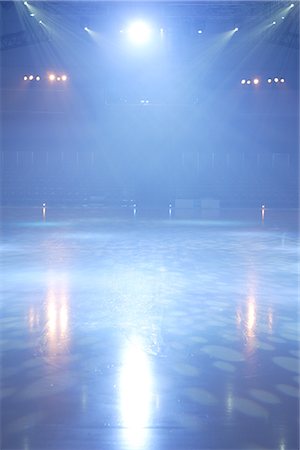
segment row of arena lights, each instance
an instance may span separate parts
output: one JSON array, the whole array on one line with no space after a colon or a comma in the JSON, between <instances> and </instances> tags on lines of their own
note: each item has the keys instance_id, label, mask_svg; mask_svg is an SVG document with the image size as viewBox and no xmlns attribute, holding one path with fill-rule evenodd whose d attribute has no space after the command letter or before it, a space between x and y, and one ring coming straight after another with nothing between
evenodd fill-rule
<instances>
[{"instance_id":1,"label":"row of arena lights","mask_svg":"<svg viewBox=\"0 0 300 450\"><path fill-rule=\"evenodd\" d=\"M258 78L254 78L253 80L249 79L242 79L241 82L242 85L248 85L252 84L256 85L260 84L261 80ZM267 79L267 83L270 84L274 82L275 84L280 83L285 83L285 79L283 78L276 77L274 78L269 78Z\"/></svg>"},{"instance_id":2,"label":"row of arena lights","mask_svg":"<svg viewBox=\"0 0 300 450\"><path fill-rule=\"evenodd\" d=\"M132 41L138 43L142 43L148 41L151 34L151 28L147 24L142 21L135 22L125 30L120 30L120 33L126 32ZM35 17L35 14L30 6L29 2L25 1L23 3L27 8L31 17ZM84 30L89 33L93 31L87 26L84 26ZM240 30L237 26L231 31L234 33ZM288 8L288 10L294 7L296 5L292 2ZM164 29L160 27L160 33L162 37L164 34ZM203 30L198 28L197 33L201 35L203 32ZM45 26L44 22L41 20L39 20L38 23ZM278 23L274 20L274 21L270 24L274 26ZM281 16L281 20L285 19L285 16Z\"/></svg>"},{"instance_id":3,"label":"row of arena lights","mask_svg":"<svg viewBox=\"0 0 300 450\"><path fill-rule=\"evenodd\" d=\"M64 82L68 80L68 79L67 75L63 74L64 75L57 75L53 73L52 73L48 75L47 79L52 82L58 81L58 82L62 81ZM26 81L40 81L41 79L41 78L38 74L37 76L31 75L24 75L23 80Z\"/></svg>"}]
</instances>

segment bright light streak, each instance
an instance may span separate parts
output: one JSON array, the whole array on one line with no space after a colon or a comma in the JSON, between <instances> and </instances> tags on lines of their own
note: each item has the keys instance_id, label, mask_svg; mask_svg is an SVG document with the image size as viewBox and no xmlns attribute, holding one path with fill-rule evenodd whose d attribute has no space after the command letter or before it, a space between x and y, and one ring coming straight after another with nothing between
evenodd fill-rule
<instances>
[{"instance_id":1,"label":"bright light streak","mask_svg":"<svg viewBox=\"0 0 300 450\"><path fill-rule=\"evenodd\" d=\"M126 439L130 448L140 449L144 447L148 431L151 409L151 404L153 395L152 388L153 383L150 365L147 355L144 351L140 343L137 339L131 342L124 352L123 363L120 373L120 407L121 419Z\"/></svg>"},{"instance_id":2,"label":"bright light streak","mask_svg":"<svg viewBox=\"0 0 300 450\"><path fill-rule=\"evenodd\" d=\"M149 41L151 34L151 30L148 24L145 23L141 21L137 21L130 25L127 31L128 36L131 42L138 45L146 43Z\"/></svg>"}]
</instances>

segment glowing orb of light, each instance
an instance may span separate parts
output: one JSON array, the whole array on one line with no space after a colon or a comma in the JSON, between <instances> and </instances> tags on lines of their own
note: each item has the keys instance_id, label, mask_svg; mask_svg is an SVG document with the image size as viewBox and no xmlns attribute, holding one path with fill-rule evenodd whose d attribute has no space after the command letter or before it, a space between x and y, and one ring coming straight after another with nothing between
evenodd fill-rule
<instances>
[{"instance_id":1,"label":"glowing orb of light","mask_svg":"<svg viewBox=\"0 0 300 450\"><path fill-rule=\"evenodd\" d=\"M149 25L144 22L140 21L139 21L132 23L129 27L127 31L128 36L131 42L138 45L146 43L149 41L151 34L151 30L149 26Z\"/></svg>"}]
</instances>

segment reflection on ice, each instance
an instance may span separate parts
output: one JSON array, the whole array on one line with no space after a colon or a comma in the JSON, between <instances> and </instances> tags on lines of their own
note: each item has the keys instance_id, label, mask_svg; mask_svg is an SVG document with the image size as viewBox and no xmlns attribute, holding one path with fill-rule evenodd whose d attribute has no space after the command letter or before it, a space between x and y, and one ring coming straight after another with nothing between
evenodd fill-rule
<instances>
[{"instance_id":1,"label":"reflection on ice","mask_svg":"<svg viewBox=\"0 0 300 450\"><path fill-rule=\"evenodd\" d=\"M55 355L58 351L62 351L67 347L70 338L69 311L69 300L68 283L66 277L61 277L57 278L54 276L50 276L48 282L45 308L46 306L46 319L45 330L48 349L50 355Z\"/></svg>"},{"instance_id":2,"label":"reflection on ice","mask_svg":"<svg viewBox=\"0 0 300 450\"><path fill-rule=\"evenodd\" d=\"M146 443L151 412L151 406L153 395L153 383L150 365L147 355L143 350L140 342L137 337L136 339L131 339L123 354L119 388L120 390L120 408L121 422L124 427L124 439L128 444L128 448L136 448L141 449Z\"/></svg>"}]
</instances>

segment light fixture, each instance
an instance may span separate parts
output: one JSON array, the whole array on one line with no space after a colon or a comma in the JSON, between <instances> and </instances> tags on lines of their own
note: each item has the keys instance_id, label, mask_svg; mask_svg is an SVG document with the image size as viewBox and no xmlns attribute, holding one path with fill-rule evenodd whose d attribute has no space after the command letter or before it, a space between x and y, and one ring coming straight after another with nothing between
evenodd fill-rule
<instances>
[{"instance_id":1,"label":"light fixture","mask_svg":"<svg viewBox=\"0 0 300 450\"><path fill-rule=\"evenodd\" d=\"M244 80L243 78L241 81L241 84L245 84L246 82L245 78Z\"/></svg>"},{"instance_id":2,"label":"light fixture","mask_svg":"<svg viewBox=\"0 0 300 450\"><path fill-rule=\"evenodd\" d=\"M269 84L272 83L272 79L270 77L267 81Z\"/></svg>"},{"instance_id":3,"label":"light fixture","mask_svg":"<svg viewBox=\"0 0 300 450\"><path fill-rule=\"evenodd\" d=\"M198 32L198 34L202 34L202 30L199 29Z\"/></svg>"},{"instance_id":4,"label":"light fixture","mask_svg":"<svg viewBox=\"0 0 300 450\"><path fill-rule=\"evenodd\" d=\"M85 25L84 30L88 32L89 30L90 29L86 26Z\"/></svg>"},{"instance_id":5,"label":"light fixture","mask_svg":"<svg viewBox=\"0 0 300 450\"><path fill-rule=\"evenodd\" d=\"M236 32L239 30L238 26L237 28L236 26L233 31Z\"/></svg>"},{"instance_id":6,"label":"light fixture","mask_svg":"<svg viewBox=\"0 0 300 450\"><path fill-rule=\"evenodd\" d=\"M58 75L56 78L57 81L60 81L61 79L60 75L59 77Z\"/></svg>"},{"instance_id":7,"label":"light fixture","mask_svg":"<svg viewBox=\"0 0 300 450\"><path fill-rule=\"evenodd\" d=\"M149 41L151 34L151 30L148 24L142 21L137 21L130 25L127 31L128 36L131 42L138 45L143 44Z\"/></svg>"},{"instance_id":8,"label":"light fixture","mask_svg":"<svg viewBox=\"0 0 300 450\"><path fill-rule=\"evenodd\" d=\"M27 81L28 79L29 78L25 75L23 78L24 81Z\"/></svg>"},{"instance_id":9,"label":"light fixture","mask_svg":"<svg viewBox=\"0 0 300 450\"><path fill-rule=\"evenodd\" d=\"M23 2L23 3L25 6L29 6L27 1Z\"/></svg>"},{"instance_id":10,"label":"light fixture","mask_svg":"<svg viewBox=\"0 0 300 450\"><path fill-rule=\"evenodd\" d=\"M253 84L257 85L258 83L259 85L259 80L260 79L256 78L253 80Z\"/></svg>"},{"instance_id":11,"label":"light fixture","mask_svg":"<svg viewBox=\"0 0 300 450\"><path fill-rule=\"evenodd\" d=\"M294 7L294 3L293 2L290 6L292 9Z\"/></svg>"},{"instance_id":12,"label":"light fixture","mask_svg":"<svg viewBox=\"0 0 300 450\"><path fill-rule=\"evenodd\" d=\"M41 77L40 79L40 76L36 76L36 79L35 77L36 81L40 81Z\"/></svg>"},{"instance_id":13,"label":"light fixture","mask_svg":"<svg viewBox=\"0 0 300 450\"><path fill-rule=\"evenodd\" d=\"M274 21L273 20L272 25L275 25L276 23L276 21Z\"/></svg>"},{"instance_id":14,"label":"light fixture","mask_svg":"<svg viewBox=\"0 0 300 450\"><path fill-rule=\"evenodd\" d=\"M283 79L282 77L280 80L281 83L284 83L285 81L284 77Z\"/></svg>"},{"instance_id":15,"label":"light fixture","mask_svg":"<svg viewBox=\"0 0 300 450\"><path fill-rule=\"evenodd\" d=\"M61 78L62 81L66 81L67 80L67 76L66 75L62 75Z\"/></svg>"},{"instance_id":16,"label":"light fixture","mask_svg":"<svg viewBox=\"0 0 300 450\"><path fill-rule=\"evenodd\" d=\"M50 74L48 77L50 81L54 81L55 79L55 75L54 74Z\"/></svg>"},{"instance_id":17,"label":"light fixture","mask_svg":"<svg viewBox=\"0 0 300 450\"><path fill-rule=\"evenodd\" d=\"M246 82L248 85L251 84L251 80L247 80L247 82Z\"/></svg>"},{"instance_id":18,"label":"light fixture","mask_svg":"<svg viewBox=\"0 0 300 450\"><path fill-rule=\"evenodd\" d=\"M278 83L279 79L280 78L275 77L274 80L275 83Z\"/></svg>"},{"instance_id":19,"label":"light fixture","mask_svg":"<svg viewBox=\"0 0 300 450\"><path fill-rule=\"evenodd\" d=\"M30 75L29 78L30 81L32 81L34 77L32 76L34 75Z\"/></svg>"},{"instance_id":20,"label":"light fixture","mask_svg":"<svg viewBox=\"0 0 300 450\"><path fill-rule=\"evenodd\" d=\"M36 15L34 13L30 13L30 16L33 17Z\"/></svg>"}]
</instances>

